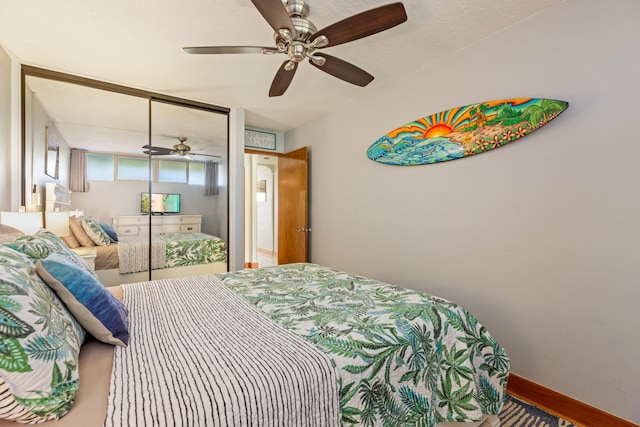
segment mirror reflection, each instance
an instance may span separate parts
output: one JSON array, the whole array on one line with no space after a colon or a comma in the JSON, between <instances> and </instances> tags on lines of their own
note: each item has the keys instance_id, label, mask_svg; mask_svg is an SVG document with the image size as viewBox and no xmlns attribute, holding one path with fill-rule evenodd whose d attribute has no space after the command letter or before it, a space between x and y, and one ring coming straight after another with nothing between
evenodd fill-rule
<instances>
[{"instance_id":1,"label":"mirror reflection","mask_svg":"<svg viewBox=\"0 0 640 427\"><path fill-rule=\"evenodd\" d=\"M55 179L58 179L59 161L58 155L59 153L59 144L55 132L47 127L45 129L46 146L45 159L45 174Z\"/></svg>"},{"instance_id":2,"label":"mirror reflection","mask_svg":"<svg viewBox=\"0 0 640 427\"><path fill-rule=\"evenodd\" d=\"M94 267L102 282L107 286L165 277L176 277L227 271L228 208L227 181L228 147L227 115L201 108L173 104L46 78L27 76L25 80L25 129L24 189L26 209L30 211L45 211L45 218L59 212L70 212L68 236L61 236L68 245ZM57 172L52 168L55 149Z\"/></svg>"},{"instance_id":3,"label":"mirror reflection","mask_svg":"<svg viewBox=\"0 0 640 427\"><path fill-rule=\"evenodd\" d=\"M176 268L185 268L194 274L226 271L227 251L225 243L227 239L227 188L225 176L228 164L227 148L227 116L195 108L163 102L151 101L151 143L140 148L152 158L152 192L142 194L142 213L150 213L152 234L166 245L166 265ZM165 273L161 270L152 270L152 278L163 278Z\"/></svg>"}]
</instances>

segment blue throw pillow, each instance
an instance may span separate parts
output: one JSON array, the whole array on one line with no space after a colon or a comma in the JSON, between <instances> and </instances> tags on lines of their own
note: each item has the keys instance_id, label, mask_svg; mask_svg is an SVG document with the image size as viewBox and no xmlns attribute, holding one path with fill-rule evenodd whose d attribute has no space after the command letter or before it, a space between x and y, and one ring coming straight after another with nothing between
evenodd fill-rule
<instances>
[{"instance_id":1,"label":"blue throw pillow","mask_svg":"<svg viewBox=\"0 0 640 427\"><path fill-rule=\"evenodd\" d=\"M103 230L110 238L113 243L118 242L118 238L115 229L111 226L102 221L99 220L98 223L99 225Z\"/></svg>"},{"instance_id":2,"label":"blue throw pillow","mask_svg":"<svg viewBox=\"0 0 640 427\"><path fill-rule=\"evenodd\" d=\"M125 306L112 295L102 284L86 271L73 264L63 257L56 253L52 253L46 258L39 260L36 265L36 271L40 276L57 294L81 325L93 336L100 341L110 344L126 346L129 340L128 317L128 312Z\"/></svg>"}]
</instances>

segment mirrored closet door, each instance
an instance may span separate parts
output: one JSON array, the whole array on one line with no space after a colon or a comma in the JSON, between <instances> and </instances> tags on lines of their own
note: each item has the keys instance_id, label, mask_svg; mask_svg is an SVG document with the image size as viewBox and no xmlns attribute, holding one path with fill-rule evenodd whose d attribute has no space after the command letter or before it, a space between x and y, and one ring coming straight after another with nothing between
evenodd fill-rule
<instances>
[{"instance_id":1,"label":"mirrored closet door","mask_svg":"<svg viewBox=\"0 0 640 427\"><path fill-rule=\"evenodd\" d=\"M23 204L27 211L43 211L53 232L55 213L70 212L69 229L55 227L55 231L71 248L92 265L106 286L166 277L175 277L228 271L228 109L171 97L23 65ZM91 230L95 221L110 241L102 242ZM55 170L52 159L52 146L56 147Z\"/></svg>"},{"instance_id":2,"label":"mirrored closet door","mask_svg":"<svg viewBox=\"0 0 640 427\"><path fill-rule=\"evenodd\" d=\"M163 264L177 272L183 271L193 274L226 271L228 231L228 187L227 183L228 157L227 116L206 108L155 100L151 100L151 144L145 146L144 150L149 156L152 165L151 196L145 194L144 210L151 215L151 232L164 248L155 248L151 258L159 265ZM153 267L152 278L172 277L165 273L171 271ZM164 256L163 260L158 260L158 256Z\"/></svg>"}]
</instances>

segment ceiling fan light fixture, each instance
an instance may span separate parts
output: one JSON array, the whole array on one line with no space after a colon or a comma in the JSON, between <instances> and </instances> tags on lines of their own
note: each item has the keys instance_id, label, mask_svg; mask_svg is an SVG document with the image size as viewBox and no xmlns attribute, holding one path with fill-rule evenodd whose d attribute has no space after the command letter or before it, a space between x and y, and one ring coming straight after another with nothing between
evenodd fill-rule
<instances>
[{"instance_id":1,"label":"ceiling fan light fixture","mask_svg":"<svg viewBox=\"0 0 640 427\"><path fill-rule=\"evenodd\" d=\"M325 36L324 35L320 35L311 42L306 45L308 49L311 49L322 48L328 45L329 43L329 39Z\"/></svg>"},{"instance_id":2,"label":"ceiling fan light fixture","mask_svg":"<svg viewBox=\"0 0 640 427\"><path fill-rule=\"evenodd\" d=\"M300 42L294 42L289 44L288 51L288 55L290 60L297 62L301 62L307 57L309 53L306 48L304 44Z\"/></svg>"},{"instance_id":3,"label":"ceiling fan light fixture","mask_svg":"<svg viewBox=\"0 0 640 427\"><path fill-rule=\"evenodd\" d=\"M309 58L312 63L318 66L323 66L326 62L326 58L319 56L317 56L309 55Z\"/></svg>"},{"instance_id":4,"label":"ceiling fan light fixture","mask_svg":"<svg viewBox=\"0 0 640 427\"><path fill-rule=\"evenodd\" d=\"M287 44L293 41L293 37L291 32L289 29L284 28L280 30L276 33L273 35L277 43L280 37L284 43Z\"/></svg>"},{"instance_id":5,"label":"ceiling fan light fixture","mask_svg":"<svg viewBox=\"0 0 640 427\"><path fill-rule=\"evenodd\" d=\"M284 66L284 69L287 71L291 71L295 69L295 61L291 60Z\"/></svg>"}]
</instances>

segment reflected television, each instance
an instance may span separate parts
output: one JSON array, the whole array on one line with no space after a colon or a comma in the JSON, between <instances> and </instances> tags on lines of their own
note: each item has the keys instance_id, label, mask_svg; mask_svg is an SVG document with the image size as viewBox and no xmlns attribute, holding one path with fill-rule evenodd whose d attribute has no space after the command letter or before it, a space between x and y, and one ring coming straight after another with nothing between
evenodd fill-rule
<instances>
[{"instance_id":1,"label":"reflected television","mask_svg":"<svg viewBox=\"0 0 640 427\"><path fill-rule=\"evenodd\" d=\"M147 192L146 193L141 193L141 213L149 213L158 215L165 214L175 214L180 213L181 202L181 198L180 194L174 193L151 193L151 198Z\"/></svg>"}]
</instances>

